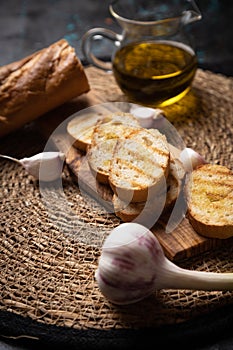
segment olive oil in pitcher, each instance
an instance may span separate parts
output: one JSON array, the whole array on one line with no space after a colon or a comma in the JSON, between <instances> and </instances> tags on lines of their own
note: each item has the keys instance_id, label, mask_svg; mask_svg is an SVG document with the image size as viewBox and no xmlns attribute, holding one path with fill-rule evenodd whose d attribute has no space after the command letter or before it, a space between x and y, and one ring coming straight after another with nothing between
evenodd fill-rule
<instances>
[{"instance_id":1,"label":"olive oil in pitcher","mask_svg":"<svg viewBox=\"0 0 233 350\"><path fill-rule=\"evenodd\" d=\"M173 41L153 41L149 42L134 42L122 47L117 51L113 60L113 72L116 80L121 89L131 99L135 101L150 104L157 106L165 106L180 100L189 90L197 68L197 59L193 50L187 45Z\"/></svg>"}]
</instances>

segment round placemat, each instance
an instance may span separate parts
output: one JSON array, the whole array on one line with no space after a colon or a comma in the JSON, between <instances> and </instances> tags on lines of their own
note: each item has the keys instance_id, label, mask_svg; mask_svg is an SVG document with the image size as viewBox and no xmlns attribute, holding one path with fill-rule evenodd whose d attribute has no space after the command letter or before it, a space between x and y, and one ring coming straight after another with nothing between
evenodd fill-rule
<instances>
[{"instance_id":1,"label":"round placemat","mask_svg":"<svg viewBox=\"0 0 233 350\"><path fill-rule=\"evenodd\" d=\"M76 226L71 234L67 234L72 226L72 218L65 215L61 208L57 207L57 220L50 220L40 194L39 183L33 178L17 163L0 159L0 181L1 241L0 262L1 266L0 287L1 294L0 311L29 318L42 324L82 330L92 329L96 330L143 329L176 324L194 319L197 315L205 315L221 307L232 304L233 292L225 291L209 292L182 290L165 290L157 291L146 299L133 305L117 306L109 303L100 292L94 277L100 254L100 248L79 242L75 234ZM225 165L232 168L233 160L233 118L232 91L233 79L198 69L192 91L180 102L165 109L167 116L177 129L188 147L192 147L204 155L209 162ZM73 180L68 168L65 167L62 180L64 193L80 223L80 229L90 230L86 234L108 232L120 223L119 219L107 212L91 198L87 200ZM20 130L2 139L0 146L0 152L20 158L42 151L46 141L40 134L38 124L34 122ZM225 245L220 248L180 262L180 266L190 269L204 271L233 272L233 245ZM92 68L86 73L94 86L97 75L106 74ZM117 87L112 92L112 100L120 101L124 98ZM67 232L59 231L59 219L63 222L63 229L67 224ZM56 199L59 190L54 182L52 190ZM109 74L109 84L114 84L113 77Z\"/></svg>"}]
</instances>

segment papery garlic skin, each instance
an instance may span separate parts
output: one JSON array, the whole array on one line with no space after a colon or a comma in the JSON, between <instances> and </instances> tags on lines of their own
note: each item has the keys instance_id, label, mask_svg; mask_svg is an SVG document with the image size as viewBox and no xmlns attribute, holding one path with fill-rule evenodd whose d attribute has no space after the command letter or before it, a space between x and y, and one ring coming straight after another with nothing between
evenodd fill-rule
<instances>
[{"instance_id":1,"label":"papery garlic skin","mask_svg":"<svg viewBox=\"0 0 233 350\"><path fill-rule=\"evenodd\" d=\"M203 156L202 156L191 148L186 147L188 148L183 149L180 154L180 159L186 172L190 172L197 168L197 166L204 164L206 164L206 161Z\"/></svg>"},{"instance_id":2,"label":"papery garlic skin","mask_svg":"<svg viewBox=\"0 0 233 350\"><path fill-rule=\"evenodd\" d=\"M98 284L101 291L109 300L116 304L126 304L133 303L142 299L151 294L155 289L155 285L157 277L157 273L155 266L158 262L162 263L164 260L164 254L161 246L157 243L156 239L149 229L137 223L123 223L114 229L107 238L103 246L98 268L95 275Z\"/></svg>"},{"instance_id":3,"label":"papery garlic skin","mask_svg":"<svg viewBox=\"0 0 233 350\"><path fill-rule=\"evenodd\" d=\"M29 158L24 158L19 161L24 167L28 173L37 179L41 181L48 182L53 181L61 177L61 175L65 158L65 154L61 152L43 152L33 156Z\"/></svg>"}]
</instances>

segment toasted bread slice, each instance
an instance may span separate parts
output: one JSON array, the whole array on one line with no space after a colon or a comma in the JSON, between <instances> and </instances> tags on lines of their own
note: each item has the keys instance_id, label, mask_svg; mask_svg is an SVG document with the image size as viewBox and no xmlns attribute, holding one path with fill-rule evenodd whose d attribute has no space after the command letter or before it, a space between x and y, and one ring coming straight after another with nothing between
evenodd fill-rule
<instances>
[{"instance_id":1,"label":"toasted bread slice","mask_svg":"<svg viewBox=\"0 0 233 350\"><path fill-rule=\"evenodd\" d=\"M142 211L144 209L145 205L146 202L139 202L131 203L133 202L128 203L122 200L115 194L114 193L112 200L113 205L115 214L124 222L130 222L136 219Z\"/></svg>"},{"instance_id":2,"label":"toasted bread slice","mask_svg":"<svg viewBox=\"0 0 233 350\"><path fill-rule=\"evenodd\" d=\"M167 192L166 201L165 205L164 210L165 211L171 210L175 203L183 187L183 180L185 176L185 171L182 164L180 160L176 158L173 158L171 154L170 164L170 168L168 177L167 182Z\"/></svg>"},{"instance_id":3,"label":"toasted bread slice","mask_svg":"<svg viewBox=\"0 0 233 350\"><path fill-rule=\"evenodd\" d=\"M140 126L140 124L138 120L133 114L119 111L108 115L105 115L102 121L103 123L107 123L109 122L117 124L125 124L133 126Z\"/></svg>"},{"instance_id":4,"label":"toasted bread slice","mask_svg":"<svg viewBox=\"0 0 233 350\"><path fill-rule=\"evenodd\" d=\"M142 128L133 132L125 139L119 139L115 147L109 175L109 182L114 192L121 200L125 200L127 202L143 202L153 197L166 189L166 178L168 174L170 154L166 137L158 131L155 135L148 130Z\"/></svg>"},{"instance_id":5,"label":"toasted bread slice","mask_svg":"<svg viewBox=\"0 0 233 350\"><path fill-rule=\"evenodd\" d=\"M102 143L110 139L126 138L135 128L137 129L141 127L138 121L134 116L129 113L125 113L121 113L113 114L104 118L101 122L96 125L93 131L91 143L93 145Z\"/></svg>"},{"instance_id":6,"label":"toasted bread slice","mask_svg":"<svg viewBox=\"0 0 233 350\"><path fill-rule=\"evenodd\" d=\"M146 149L151 152L156 159L156 163L162 168L166 177L167 177L169 169L170 156L170 152L169 145L167 141L165 136L160 133L157 129L149 129L139 128L141 129L137 129L129 134L128 138L133 139L140 143L143 147L145 149Z\"/></svg>"},{"instance_id":7,"label":"toasted bread slice","mask_svg":"<svg viewBox=\"0 0 233 350\"><path fill-rule=\"evenodd\" d=\"M100 143L96 143L87 148L87 158L89 166L94 176L97 181L104 184L108 184L109 171L113 154L113 153L117 140L113 138Z\"/></svg>"},{"instance_id":8,"label":"toasted bread slice","mask_svg":"<svg viewBox=\"0 0 233 350\"><path fill-rule=\"evenodd\" d=\"M115 193L112 199L115 214L124 222L130 222L134 221L138 223L142 224L148 227L152 227L158 220L163 210L166 198L166 194L161 193L161 194L145 202L141 202L127 203L119 198Z\"/></svg>"},{"instance_id":9,"label":"toasted bread slice","mask_svg":"<svg viewBox=\"0 0 233 350\"><path fill-rule=\"evenodd\" d=\"M67 132L73 144L73 146L85 152L87 151L87 147L91 144L91 142L93 131L96 126L103 118L103 116L99 114L89 114L82 116L78 116L69 121L67 125Z\"/></svg>"},{"instance_id":10,"label":"toasted bread slice","mask_svg":"<svg viewBox=\"0 0 233 350\"><path fill-rule=\"evenodd\" d=\"M138 120L132 114L128 113L120 112L109 114L106 115L102 113L88 113L82 116L78 116L72 119L67 125L67 132L73 142L73 146L81 150L82 151L86 152L88 147L90 146L92 141L93 133L98 125L101 125L111 123L115 125L119 125L126 124L130 126L140 126ZM96 133L96 138L102 139L106 140L105 130L100 134L101 129L100 127L98 137ZM95 141L98 142L98 139Z\"/></svg>"},{"instance_id":11,"label":"toasted bread slice","mask_svg":"<svg viewBox=\"0 0 233 350\"><path fill-rule=\"evenodd\" d=\"M108 184L108 179L111 161L116 143L119 138L125 138L132 132L140 128L140 126L136 118L130 114L126 113L120 113L116 114L113 114L104 118L104 119L95 126L92 135L91 144L87 150L87 157L90 168L99 182L106 184Z\"/></svg>"},{"instance_id":12,"label":"toasted bread slice","mask_svg":"<svg viewBox=\"0 0 233 350\"><path fill-rule=\"evenodd\" d=\"M113 197L113 203L115 214L119 217L125 222L130 222L139 218L140 222L143 216L139 217L143 210L147 210L144 214L143 219L145 223L153 216L159 218L160 214L172 209L183 187L183 181L185 174L185 172L180 161L177 159L172 159L170 162L170 167L169 174L167 180L167 191L165 201L163 196L157 196L151 199L150 202L127 203L122 200L114 194ZM146 203L148 205L145 207Z\"/></svg>"},{"instance_id":13,"label":"toasted bread slice","mask_svg":"<svg viewBox=\"0 0 233 350\"><path fill-rule=\"evenodd\" d=\"M220 165L207 164L200 166L191 173L185 185L185 191L187 199L188 211L188 218L195 231L204 236L214 238L225 239L233 236L233 171L226 167Z\"/></svg>"}]
</instances>

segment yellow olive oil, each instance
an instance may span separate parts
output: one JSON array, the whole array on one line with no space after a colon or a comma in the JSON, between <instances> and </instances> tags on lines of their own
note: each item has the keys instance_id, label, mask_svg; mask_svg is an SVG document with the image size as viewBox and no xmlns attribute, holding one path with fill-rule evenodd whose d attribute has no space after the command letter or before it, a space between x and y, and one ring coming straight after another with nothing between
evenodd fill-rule
<instances>
[{"instance_id":1,"label":"yellow olive oil","mask_svg":"<svg viewBox=\"0 0 233 350\"><path fill-rule=\"evenodd\" d=\"M153 104L157 106L165 106L175 102L182 98L189 90L197 68L197 59L193 50L189 47L183 44L172 41L154 41L149 42L143 42L131 43L121 48L117 51L113 60L113 71L116 81L124 93L129 96L132 100L139 102Z\"/></svg>"}]
</instances>

